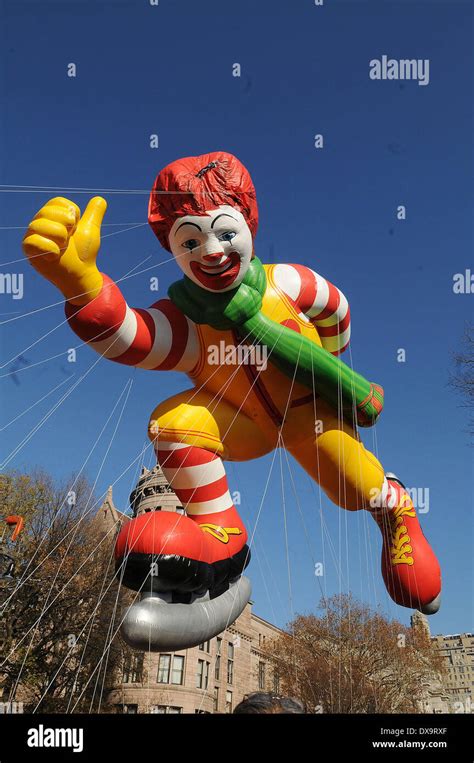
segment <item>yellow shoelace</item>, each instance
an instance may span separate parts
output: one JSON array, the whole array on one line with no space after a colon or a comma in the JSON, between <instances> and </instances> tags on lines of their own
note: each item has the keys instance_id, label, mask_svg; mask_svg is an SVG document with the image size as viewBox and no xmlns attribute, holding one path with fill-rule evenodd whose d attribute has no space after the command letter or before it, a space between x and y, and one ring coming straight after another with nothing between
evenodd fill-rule
<instances>
[{"instance_id":1,"label":"yellow shoelace","mask_svg":"<svg viewBox=\"0 0 474 763\"><path fill-rule=\"evenodd\" d=\"M393 565L400 564L414 565L414 561L413 557L408 555L412 553L411 540L406 527L403 523L403 516L417 517L413 505L407 506L399 505L390 517L392 536L392 545L390 550L391 556L391 561ZM401 505L408 496L404 495L400 501Z\"/></svg>"}]
</instances>

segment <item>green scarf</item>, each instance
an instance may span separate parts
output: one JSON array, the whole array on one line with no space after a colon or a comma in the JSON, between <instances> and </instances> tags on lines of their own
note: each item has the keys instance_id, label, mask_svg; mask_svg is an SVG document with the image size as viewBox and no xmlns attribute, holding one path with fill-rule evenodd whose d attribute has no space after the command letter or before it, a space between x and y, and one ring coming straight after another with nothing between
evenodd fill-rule
<instances>
[{"instance_id":1,"label":"green scarf","mask_svg":"<svg viewBox=\"0 0 474 763\"><path fill-rule=\"evenodd\" d=\"M343 414L352 425L355 416L359 426L373 426L383 408L384 393L381 387L368 381L350 368L340 359L302 335L273 321L261 312L262 301L267 283L265 271L259 259L254 257L241 284L233 290L215 294L203 289L186 276L169 287L168 294L170 300L195 323L209 325L218 330L236 330L240 338L251 343L264 345L268 348L270 361L291 379L295 378L299 382L317 393L337 411L341 405Z\"/></svg>"}]
</instances>

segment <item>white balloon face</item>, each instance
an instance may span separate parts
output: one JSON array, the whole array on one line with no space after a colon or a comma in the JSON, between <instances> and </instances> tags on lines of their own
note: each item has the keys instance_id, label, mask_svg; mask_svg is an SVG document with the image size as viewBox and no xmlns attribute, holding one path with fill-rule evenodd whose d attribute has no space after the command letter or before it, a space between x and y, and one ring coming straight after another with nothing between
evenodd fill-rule
<instances>
[{"instance_id":1,"label":"white balloon face","mask_svg":"<svg viewBox=\"0 0 474 763\"><path fill-rule=\"evenodd\" d=\"M207 212L205 216L186 215L176 220L169 234L169 242L171 250L180 268L193 282L210 292L223 292L233 289L241 283L248 269L252 255L253 247L252 234L242 213L230 205L221 205L220 207Z\"/></svg>"}]
</instances>

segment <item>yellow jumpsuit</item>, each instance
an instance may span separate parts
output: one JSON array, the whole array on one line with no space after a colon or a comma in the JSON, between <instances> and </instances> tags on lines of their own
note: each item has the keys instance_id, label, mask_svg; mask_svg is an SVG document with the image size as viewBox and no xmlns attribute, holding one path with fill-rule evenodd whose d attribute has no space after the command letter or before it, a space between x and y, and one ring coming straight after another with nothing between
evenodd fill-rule
<instances>
[{"instance_id":1,"label":"yellow jumpsuit","mask_svg":"<svg viewBox=\"0 0 474 763\"><path fill-rule=\"evenodd\" d=\"M195 386L159 404L150 417L149 436L152 441L158 436L163 441L184 443L206 449L217 454L224 460L245 461L263 456L278 447L284 447L337 505L350 510L369 508L371 499L381 490L385 471L375 456L365 449L355 430L338 416L337 412L305 386L293 381L271 364L271 347L266 369L260 371L252 364L214 365L209 362L209 349L224 341L226 346L238 346L239 340L233 331L218 331L206 325L199 325L200 359L189 375ZM273 320L290 326L320 346L321 342L316 327L301 318L297 310L272 277L273 265L266 265L267 287L263 300L262 312Z\"/></svg>"}]
</instances>

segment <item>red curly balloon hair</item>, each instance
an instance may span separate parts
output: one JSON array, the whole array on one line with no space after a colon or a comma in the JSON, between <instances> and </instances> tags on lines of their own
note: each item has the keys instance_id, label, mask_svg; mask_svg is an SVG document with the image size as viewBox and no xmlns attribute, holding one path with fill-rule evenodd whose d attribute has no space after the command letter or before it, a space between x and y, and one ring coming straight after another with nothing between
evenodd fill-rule
<instances>
[{"instance_id":1,"label":"red curly balloon hair","mask_svg":"<svg viewBox=\"0 0 474 763\"><path fill-rule=\"evenodd\" d=\"M243 214L254 238L258 227L258 210L255 189L248 170L235 156L226 152L218 151L194 157L187 157L174 161L161 170L156 179L150 195L148 210L148 222L163 247L170 251L168 235L176 219L186 215L204 216L208 211L223 205L229 205L236 208Z\"/></svg>"}]
</instances>

